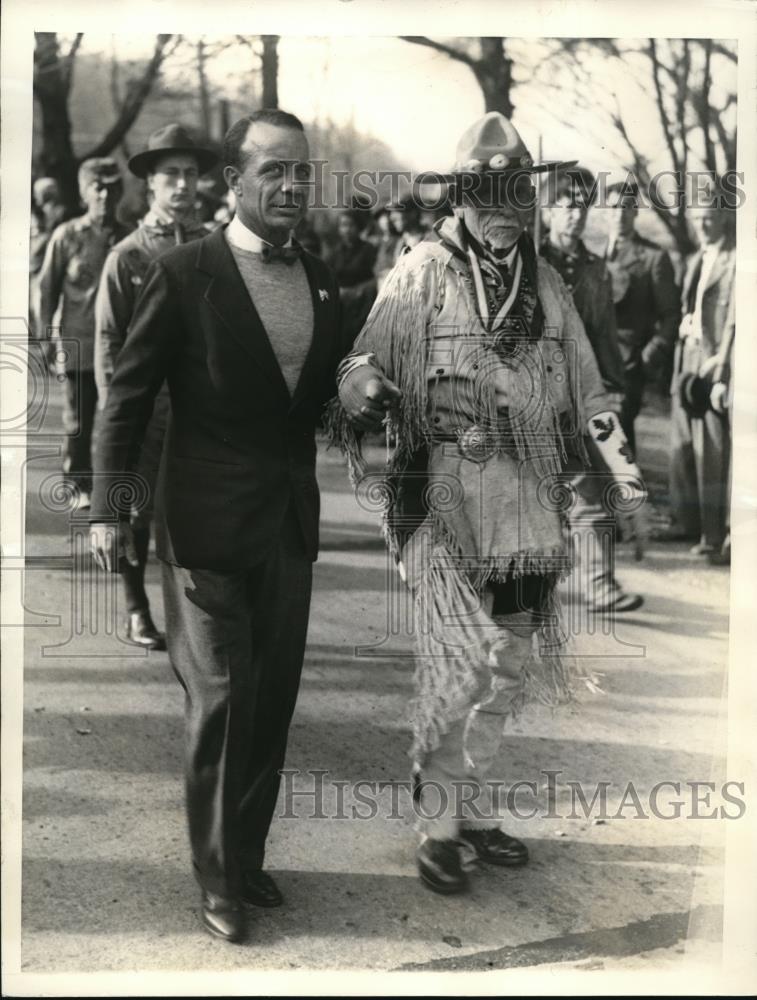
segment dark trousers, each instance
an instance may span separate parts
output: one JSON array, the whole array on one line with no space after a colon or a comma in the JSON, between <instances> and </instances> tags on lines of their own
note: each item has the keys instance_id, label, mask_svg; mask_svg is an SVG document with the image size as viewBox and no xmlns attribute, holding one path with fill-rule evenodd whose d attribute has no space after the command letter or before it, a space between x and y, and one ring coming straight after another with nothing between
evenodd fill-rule
<instances>
[{"instance_id":1,"label":"dark trousers","mask_svg":"<svg viewBox=\"0 0 757 1000\"><path fill-rule=\"evenodd\" d=\"M729 520L730 434L728 417L708 410L702 418L693 418L682 408L676 391L672 397L670 479L671 512L675 524L687 534L717 548L723 544Z\"/></svg>"},{"instance_id":2,"label":"dark trousers","mask_svg":"<svg viewBox=\"0 0 757 1000\"><path fill-rule=\"evenodd\" d=\"M636 454L635 427L635 420L641 409L644 394L645 378L641 363L635 363L625 365L625 391L619 417L620 425L635 456Z\"/></svg>"},{"instance_id":3,"label":"dark trousers","mask_svg":"<svg viewBox=\"0 0 757 1000\"><path fill-rule=\"evenodd\" d=\"M290 722L295 706L303 660L311 596L312 564L307 555L294 511L290 506L277 542L260 565L231 573L189 569L166 563L162 564L168 648L172 666L185 691L185 756L187 813L195 873L202 887L226 897L237 894L241 872L262 867L266 840L277 800Z\"/></svg>"},{"instance_id":4,"label":"dark trousers","mask_svg":"<svg viewBox=\"0 0 757 1000\"><path fill-rule=\"evenodd\" d=\"M67 371L64 388L63 427L65 436L63 450L63 471L67 479L85 492L90 492L92 487L92 442L97 402L97 390L93 371Z\"/></svg>"},{"instance_id":5,"label":"dark trousers","mask_svg":"<svg viewBox=\"0 0 757 1000\"><path fill-rule=\"evenodd\" d=\"M158 476L166 431L170 417L170 396L165 385L156 398L152 414L144 436L136 471L142 477L144 489L144 502L132 512L131 522L138 561L138 566L133 566L125 563L121 569L127 613L149 610L149 602L145 587L145 577Z\"/></svg>"}]
</instances>

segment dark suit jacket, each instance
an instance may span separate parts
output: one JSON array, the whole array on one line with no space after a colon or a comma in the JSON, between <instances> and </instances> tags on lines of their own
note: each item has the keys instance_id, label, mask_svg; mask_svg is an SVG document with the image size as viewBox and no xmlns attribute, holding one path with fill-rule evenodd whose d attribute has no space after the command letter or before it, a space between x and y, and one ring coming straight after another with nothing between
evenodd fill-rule
<instances>
[{"instance_id":1,"label":"dark suit jacket","mask_svg":"<svg viewBox=\"0 0 757 1000\"><path fill-rule=\"evenodd\" d=\"M729 382L731 373L731 359L735 329L735 247L732 241L726 239L719 251L708 277L702 300L702 338L698 358L701 363L717 354L719 360L711 376L713 382L720 381ZM703 251L699 250L688 261L683 282L682 297L682 310L684 314L693 313L695 305L698 281L701 270Z\"/></svg>"},{"instance_id":2,"label":"dark suit jacket","mask_svg":"<svg viewBox=\"0 0 757 1000\"><path fill-rule=\"evenodd\" d=\"M672 355L677 336L679 321L679 295L671 262L667 252L635 232L632 238L619 244L613 256L605 261L612 277L619 345L626 369L630 371L641 368L643 361L647 361L652 367Z\"/></svg>"},{"instance_id":3,"label":"dark suit jacket","mask_svg":"<svg viewBox=\"0 0 757 1000\"><path fill-rule=\"evenodd\" d=\"M322 262L306 252L302 254L312 296L314 324L312 343L293 398L289 393L272 348L225 239L222 229L201 240L169 250L154 262L147 273L123 349L119 355L100 428L90 521L108 521L115 516L111 501L120 476L134 468L155 395L167 379L172 403L172 422L165 444L157 505L165 515L165 531L157 532L158 555L187 567L226 570L242 569L258 563L275 541L290 499L294 502L309 555L314 561L318 546L319 493L315 477L315 429L324 402L335 393L334 373L342 352L339 330L339 295L332 274Z\"/></svg>"},{"instance_id":4,"label":"dark suit jacket","mask_svg":"<svg viewBox=\"0 0 757 1000\"><path fill-rule=\"evenodd\" d=\"M547 239L542 243L541 254L558 272L568 287L594 352L605 389L614 405L620 406L625 390L625 370L618 342L612 284L610 275L603 259L592 253L580 241L576 254L569 258Z\"/></svg>"}]
</instances>

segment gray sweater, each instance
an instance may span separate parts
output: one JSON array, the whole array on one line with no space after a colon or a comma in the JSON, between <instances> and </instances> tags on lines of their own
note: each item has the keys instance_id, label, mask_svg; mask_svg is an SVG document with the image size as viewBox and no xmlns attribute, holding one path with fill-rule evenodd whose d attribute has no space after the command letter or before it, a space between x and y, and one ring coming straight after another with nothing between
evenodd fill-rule
<instances>
[{"instance_id":1,"label":"gray sweater","mask_svg":"<svg viewBox=\"0 0 757 1000\"><path fill-rule=\"evenodd\" d=\"M303 264L298 260L291 265L281 260L264 261L261 254L241 249L229 243L235 261L269 339L290 393L294 392L311 343L313 331L313 309L309 284Z\"/></svg>"}]
</instances>

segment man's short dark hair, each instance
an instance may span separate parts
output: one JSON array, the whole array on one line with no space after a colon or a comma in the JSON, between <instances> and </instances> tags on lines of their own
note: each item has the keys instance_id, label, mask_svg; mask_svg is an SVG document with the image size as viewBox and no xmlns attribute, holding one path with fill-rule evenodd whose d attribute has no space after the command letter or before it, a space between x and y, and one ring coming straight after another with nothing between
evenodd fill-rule
<instances>
[{"instance_id":1,"label":"man's short dark hair","mask_svg":"<svg viewBox=\"0 0 757 1000\"><path fill-rule=\"evenodd\" d=\"M278 127L295 129L304 133L304 127L301 121L294 115L288 112L277 109L259 109L235 122L225 134L223 142L223 162L225 166L232 166L239 170L243 170L247 159L246 154L242 153L241 149L250 127L254 124L260 122Z\"/></svg>"},{"instance_id":2,"label":"man's short dark hair","mask_svg":"<svg viewBox=\"0 0 757 1000\"><path fill-rule=\"evenodd\" d=\"M569 197L572 204L591 205L596 199L597 190L595 176L587 168L580 166L575 166L558 172L548 180L548 186L550 203L554 203L560 198Z\"/></svg>"}]
</instances>

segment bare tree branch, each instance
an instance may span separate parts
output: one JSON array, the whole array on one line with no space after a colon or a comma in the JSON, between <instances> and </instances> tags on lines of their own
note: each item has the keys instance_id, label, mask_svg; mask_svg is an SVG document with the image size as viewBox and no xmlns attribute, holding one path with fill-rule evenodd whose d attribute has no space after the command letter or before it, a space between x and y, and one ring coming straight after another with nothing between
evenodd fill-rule
<instances>
[{"instance_id":1,"label":"bare tree branch","mask_svg":"<svg viewBox=\"0 0 757 1000\"><path fill-rule=\"evenodd\" d=\"M729 48L725 45L719 42L710 39L712 46L712 52L725 57L734 63L738 62L737 50Z\"/></svg>"},{"instance_id":2,"label":"bare tree branch","mask_svg":"<svg viewBox=\"0 0 757 1000\"><path fill-rule=\"evenodd\" d=\"M652 71L659 116L672 162L675 170L680 170L680 160L676 149L669 118L665 106L665 101L660 80L660 65L657 54L656 41L652 37L649 41L649 54L652 64Z\"/></svg>"},{"instance_id":3,"label":"bare tree branch","mask_svg":"<svg viewBox=\"0 0 757 1000\"><path fill-rule=\"evenodd\" d=\"M129 89L117 119L100 142L83 155L80 160L108 155L120 143L131 127L138 116L160 71L161 66L166 56L166 49L173 36L169 34L161 34L157 36L154 52L143 74ZM177 42L169 51L175 51Z\"/></svg>"},{"instance_id":4,"label":"bare tree branch","mask_svg":"<svg viewBox=\"0 0 757 1000\"><path fill-rule=\"evenodd\" d=\"M702 129L705 153L705 164L710 172L715 173L717 169L717 160L714 146L710 132L711 116L710 92L711 88L711 68L712 40L708 39L704 42L705 61L701 88L698 94L693 95L695 109Z\"/></svg>"},{"instance_id":5,"label":"bare tree branch","mask_svg":"<svg viewBox=\"0 0 757 1000\"><path fill-rule=\"evenodd\" d=\"M448 45L433 40L425 36L397 36L403 40L415 44L431 48L467 65L472 69L476 66L476 60L467 53Z\"/></svg>"},{"instance_id":6,"label":"bare tree branch","mask_svg":"<svg viewBox=\"0 0 757 1000\"><path fill-rule=\"evenodd\" d=\"M75 38L66 57L62 60L61 75L66 91L70 91L73 80L74 64L77 53L83 38L83 33L76 33Z\"/></svg>"}]
</instances>

